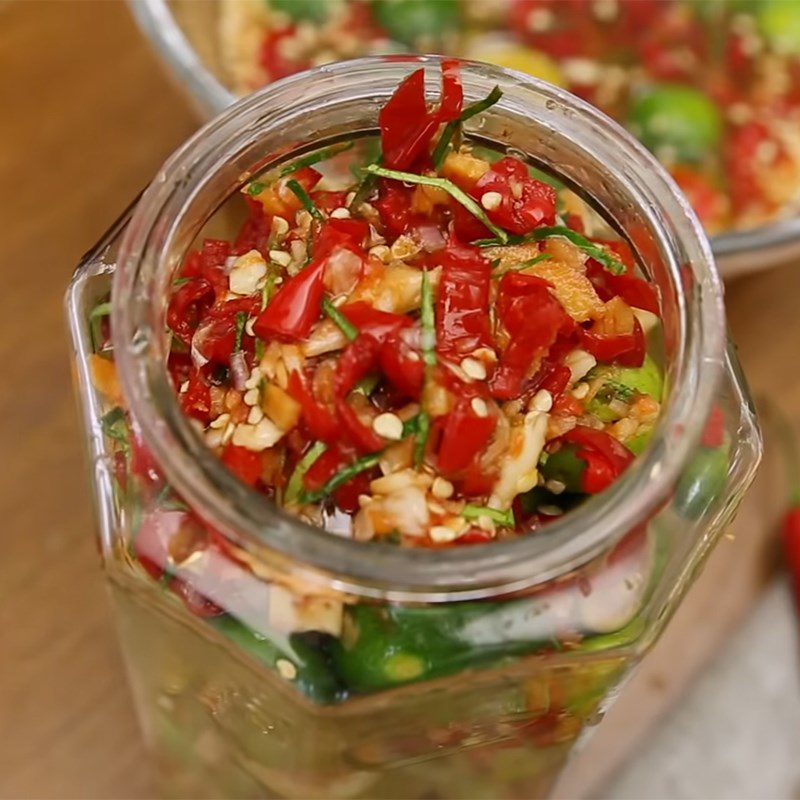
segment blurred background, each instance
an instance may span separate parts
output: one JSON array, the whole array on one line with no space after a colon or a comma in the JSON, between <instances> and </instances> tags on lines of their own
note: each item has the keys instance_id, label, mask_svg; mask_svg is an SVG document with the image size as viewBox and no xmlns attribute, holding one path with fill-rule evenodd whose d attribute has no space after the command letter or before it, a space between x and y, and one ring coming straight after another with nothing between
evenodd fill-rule
<instances>
[{"instance_id":1,"label":"blurred background","mask_svg":"<svg viewBox=\"0 0 800 800\"><path fill-rule=\"evenodd\" d=\"M214 42L196 37L217 4L195 0L186 41L181 41L160 2L136 7L139 19L174 65L169 76L122 2L11 0L0 5L0 108L0 187L5 223L0 230L0 249L6 260L0 303L0 349L5 370L0 405L2 551L0 585L6 590L0 613L0 797L152 797L151 781L111 624L95 547L87 478L79 438L62 308L63 292L78 261L151 178L168 154L201 124L202 114L229 101L228 89L244 90L260 80L242 54L262 46L261 38L233 55L242 83L236 84L220 65L218 48L203 54L208 70L195 60L189 43ZM769 443L764 468L729 537L723 540L671 626L558 790L563 797L800 797L800 771L792 754L800 727L800 684L790 592L781 574L777 529L785 504L781 463ZM795 365L800 346L800 256L790 254L797 218L788 217L764 239L727 239L728 273L727 300L730 328L754 394L770 398L793 420L800 419L800 374ZM529 68L552 80L565 76L553 55ZM734 223L729 206L718 222L721 235ZM301 58L284 46L281 57ZM326 8L324 0L302 6Z\"/></svg>"}]
</instances>

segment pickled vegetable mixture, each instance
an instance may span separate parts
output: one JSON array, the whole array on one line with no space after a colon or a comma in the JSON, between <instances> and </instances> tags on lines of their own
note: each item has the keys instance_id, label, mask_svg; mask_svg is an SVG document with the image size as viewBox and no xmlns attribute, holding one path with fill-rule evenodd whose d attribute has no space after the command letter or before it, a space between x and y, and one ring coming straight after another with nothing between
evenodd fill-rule
<instances>
[{"instance_id":1,"label":"pickled vegetable mixture","mask_svg":"<svg viewBox=\"0 0 800 800\"><path fill-rule=\"evenodd\" d=\"M250 214L234 241L208 240L184 261L166 317L174 341L169 366L182 406L230 471L291 513L340 535L412 546L464 545L531 533L619 477L645 443L659 413L662 385L660 366L648 352L648 331L658 328L658 298L653 286L635 273L631 252L623 242L588 236L584 204L571 192L558 194L518 157L482 158L463 141L460 122L485 110L501 97L497 88L483 101L464 106L457 62L444 62L440 101L426 102L423 69L410 74L379 113L380 154L365 166L354 167L351 185L332 190L320 162L345 162L352 153L347 142L317 151L250 182L243 190Z\"/></svg>"},{"instance_id":2,"label":"pickled vegetable mixture","mask_svg":"<svg viewBox=\"0 0 800 800\"><path fill-rule=\"evenodd\" d=\"M222 4L220 46L229 80L237 93L246 93L267 82L322 63L374 53L443 52L520 70L571 90L628 126L666 165L689 198L707 229L712 233L764 224L777 216L796 213L800 192L800 0L731 0L727 2L664 0L274 0L234 0Z\"/></svg>"}]
</instances>

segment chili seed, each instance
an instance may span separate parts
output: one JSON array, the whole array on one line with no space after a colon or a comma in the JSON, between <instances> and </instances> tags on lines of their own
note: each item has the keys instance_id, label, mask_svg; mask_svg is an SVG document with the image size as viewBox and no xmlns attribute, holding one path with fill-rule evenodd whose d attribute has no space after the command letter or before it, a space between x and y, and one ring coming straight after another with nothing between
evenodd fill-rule
<instances>
[{"instance_id":1,"label":"chili seed","mask_svg":"<svg viewBox=\"0 0 800 800\"><path fill-rule=\"evenodd\" d=\"M488 408L484 400L477 397L472 399L471 403L471 407L473 411L476 415L480 417L484 417L488 416Z\"/></svg>"},{"instance_id":2,"label":"chili seed","mask_svg":"<svg viewBox=\"0 0 800 800\"><path fill-rule=\"evenodd\" d=\"M446 499L452 496L454 492L454 487L452 483L444 478L437 476L434 480L431 489L432 494L439 499Z\"/></svg>"},{"instance_id":3,"label":"chili seed","mask_svg":"<svg viewBox=\"0 0 800 800\"><path fill-rule=\"evenodd\" d=\"M384 438L396 441L402 439L403 424L400 418L394 413L387 412L378 415L373 421L372 426L375 433Z\"/></svg>"},{"instance_id":4,"label":"chili seed","mask_svg":"<svg viewBox=\"0 0 800 800\"><path fill-rule=\"evenodd\" d=\"M484 193L481 197L481 204L483 208L490 211L495 210L499 207L502 202L502 197L500 193L492 191Z\"/></svg>"},{"instance_id":5,"label":"chili seed","mask_svg":"<svg viewBox=\"0 0 800 800\"><path fill-rule=\"evenodd\" d=\"M278 659L276 662L276 667L281 677L287 680L294 680L297 675L297 669L295 665L286 659Z\"/></svg>"},{"instance_id":6,"label":"chili seed","mask_svg":"<svg viewBox=\"0 0 800 800\"><path fill-rule=\"evenodd\" d=\"M270 260L284 267L287 267L291 261L291 257L289 253L279 250L270 250L269 253Z\"/></svg>"},{"instance_id":7,"label":"chili seed","mask_svg":"<svg viewBox=\"0 0 800 800\"><path fill-rule=\"evenodd\" d=\"M457 532L448 526L431 526L429 533L431 540L437 543L445 543L453 541L457 538Z\"/></svg>"},{"instance_id":8,"label":"chili seed","mask_svg":"<svg viewBox=\"0 0 800 800\"><path fill-rule=\"evenodd\" d=\"M341 219L347 219L351 217L350 213L348 209L343 207L340 207L333 210L330 214L330 218Z\"/></svg>"}]
</instances>

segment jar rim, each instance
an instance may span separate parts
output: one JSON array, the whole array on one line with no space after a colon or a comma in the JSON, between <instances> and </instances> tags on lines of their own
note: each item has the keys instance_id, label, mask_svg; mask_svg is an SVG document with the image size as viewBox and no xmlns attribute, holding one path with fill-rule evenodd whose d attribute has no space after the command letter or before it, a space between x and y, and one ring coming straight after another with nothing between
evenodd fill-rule
<instances>
[{"instance_id":1,"label":"jar rim","mask_svg":"<svg viewBox=\"0 0 800 800\"><path fill-rule=\"evenodd\" d=\"M523 73L468 61L460 61L465 88L488 90L499 83L505 92L494 111L502 113L508 88L545 101L594 132L597 148L612 145L625 167L624 180L642 182L635 190L642 204L652 204L648 219L664 253L681 320L681 341L677 344L678 378L657 424L651 444L610 488L548 525L545 533L481 545L432 551L342 539L287 514L231 474L203 442L179 408L156 338L163 335L164 320L155 304L156 277L163 288L176 265L174 253L168 252L169 237L193 193L206 177L197 171L209 161L221 168L226 157L245 136L253 136L266 113L290 107L301 96L321 101L327 83L384 98L414 68L438 68L441 56L373 57L322 66L278 81L241 100L198 131L164 165L139 202L121 243L112 292L112 331L120 378L134 421L172 486L214 527L264 561L270 572L289 573L320 589L395 600L436 602L484 597L518 591L568 573L602 553L656 510L672 489L704 425L720 379L725 351L725 328L722 289L708 241L687 201L655 158L627 132L595 108L567 92ZM681 262L675 257L674 240L680 243ZM688 271L694 291L684 290ZM668 234L664 218L673 226Z\"/></svg>"}]
</instances>

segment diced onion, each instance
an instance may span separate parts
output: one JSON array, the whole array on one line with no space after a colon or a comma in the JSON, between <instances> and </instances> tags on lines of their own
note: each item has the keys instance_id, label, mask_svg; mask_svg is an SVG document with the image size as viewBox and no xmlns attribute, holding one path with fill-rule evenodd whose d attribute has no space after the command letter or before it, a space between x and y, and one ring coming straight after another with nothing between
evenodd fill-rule
<instances>
[{"instance_id":1,"label":"diced onion","mask_svg":"<svg viewBox=\"0 0 800 800\"><path fill-rule=\"evenodd\" d=\"M249 377L249 371L245 359L244 352L240 351L231 355L230 362L230 370L233 386L239 391L245 390L245 385Z\"/></svg>"}]
</instances>

